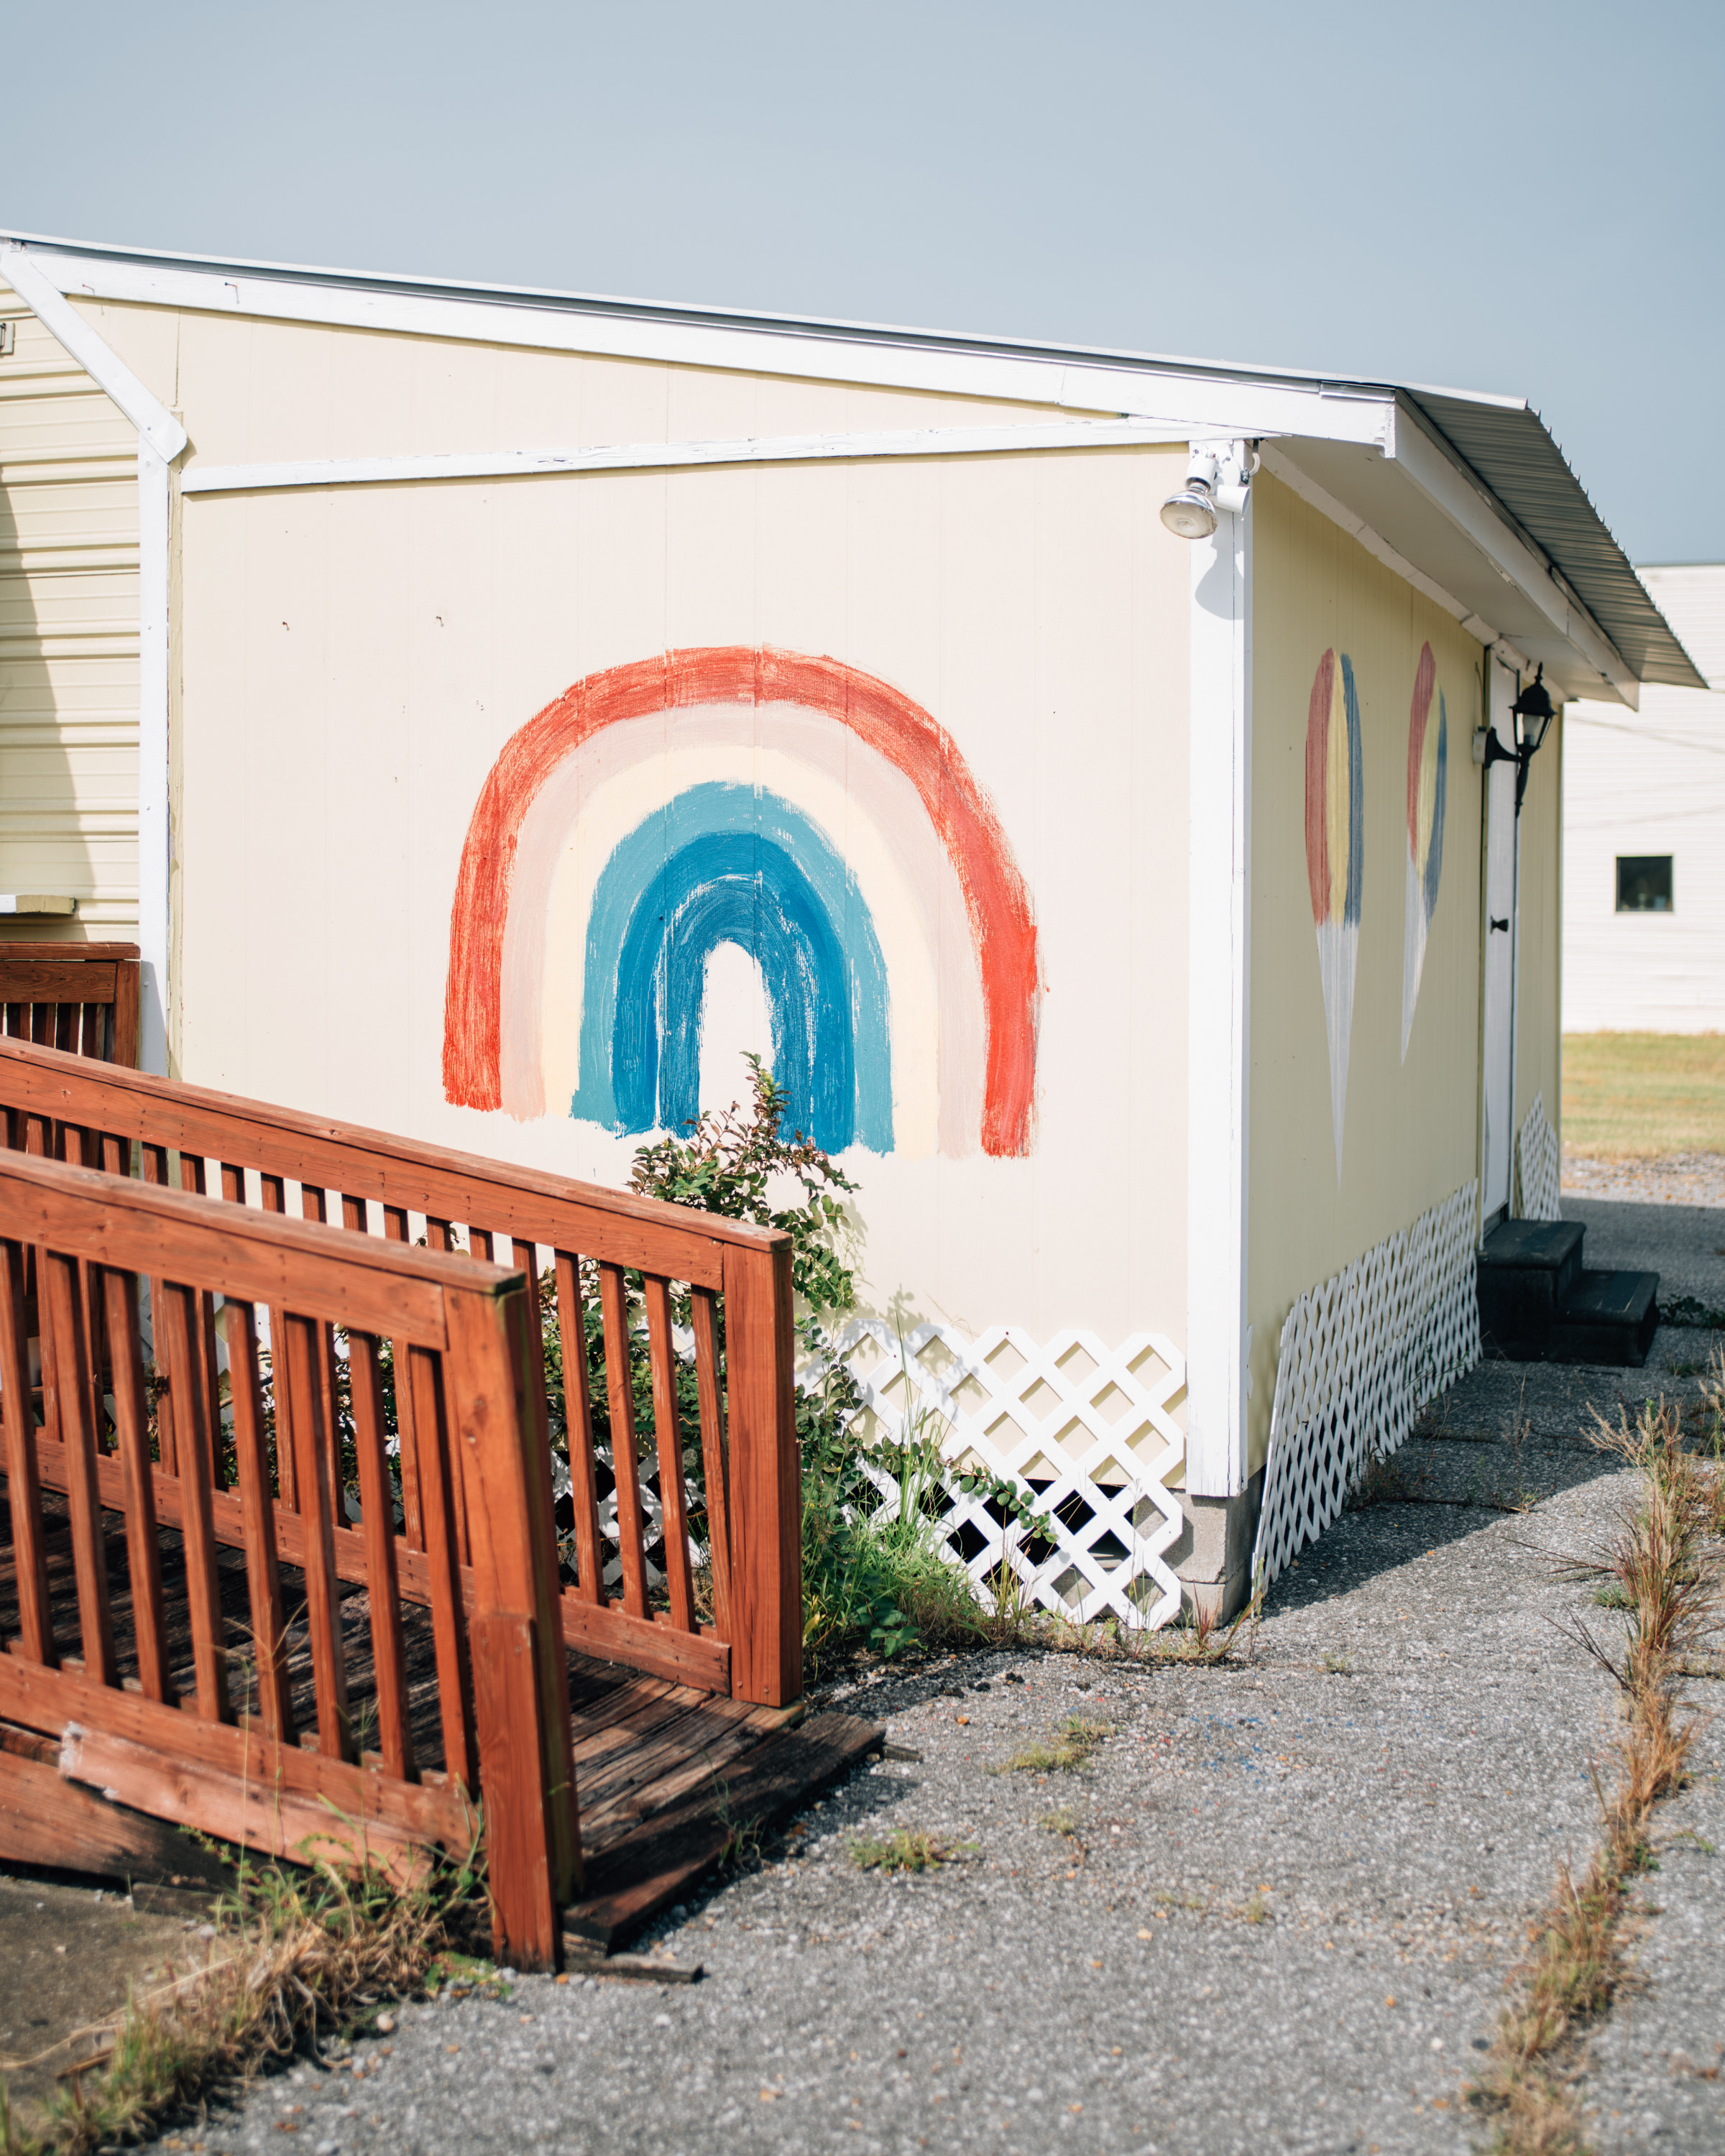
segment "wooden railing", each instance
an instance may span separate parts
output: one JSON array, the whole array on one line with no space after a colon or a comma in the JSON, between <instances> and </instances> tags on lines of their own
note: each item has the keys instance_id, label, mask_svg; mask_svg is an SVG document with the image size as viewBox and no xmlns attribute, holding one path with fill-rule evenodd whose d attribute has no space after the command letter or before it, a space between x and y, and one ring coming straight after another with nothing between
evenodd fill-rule
<instances>
[{"instance_id":1,"label":"wooden railing","mask_svg":"<svg viewBox=\"0 0 1725 2156\"><path fill-rule=\"evenodd\" d=\"M496 1949L527 1968L554 1966L561 1947L557 1910L580 1873L564 1653L532 1496L533 1444L521 1418L517 1374L529 1315L521 1272L335 1230L105 1173L0 1152L0 1362L17 1634L0 1656L0 1720L61 1739L60 1771L144 1810L303 1861L308 1845L412 1871L430 1844L466 1853L482 1808ZM409 1550L393 1532L378 1371L389 1342L413 1400L424 1546ZM359 1532L339 1523L320 1362L330 1327L345 1328L363 1518ZM437 1707L424 1750L441 1738L442 1770L418 1765L409 1705L405 1605L429 1604ZM365 1641L342 1626L341 1581L365 1587L375 1741L362 1749L347 1681ZM155 1345L172 1369L172 1443L155 1430L143 1350L146 1301ZM292 1465L295 1504L279 1502L260 1368L259 1313L265 1311L275 1373L273 1450ZM44 1416L39 1428L32 1398L30 1301L37 1303ZM232 1424L221 1414L214 1311L218 1297ZM316 1728L300 1735L292 1695L297 1681ZM124 1567L104 1521L124 1517ZM237 1486L224 1488L220 1457L231 1446ZM290 1603L282 1568L298 1573Z\"/></svg>"},{"instance_id":2,"label":"wooden railing","mask_svg":"<svg viewBox=\"0 0 1725 2156\"><path fill-rule=\"evenodd\" d=\"M282 1213L297 1194L305 1216L403 1244L422 1232L434 1250L454 1248L464 1233L474 1254L511 1263L526 1275L526 1321L519 1360L536 1537L548 1578L558 1577L538 1281L542 1257L553 1270L559 1323L577 1579L557 1598L563 1638L580 1650L764 1706L788 1707L802 1696L800 1473L795 1434L789 1239L711 1215L0 1040L0 1101L13 1147L127 1173L136 1147L142 1178ZM688 1289L707 1518L711 1620L698 1622L690 1564L672 1323L673 1293ZM630 1275L644 1305L662 1518L663 1597L649 1594L631 1368ZM408 1581L434 1553L418 1391L398 1382L407 1358L393 1357ZM598 1517L599 1469L588 1381L583 1308L593 1299L599 1309L616 1496L620 1595L608 1588ZM171 1333L157 1356L167 1389L161 1427L164 1462L173 1461L182 1394L205 1383L216 1358L207 1318L182 1348ZM333 1443L337 1358L326 1330L304 1366L278 1367L275 1383L290 1399L314 1383L322 1398L326 1444ZM300 1507L298 1468L291 1454L281 1460L277 1502L290 1512ZM470 1528L458 1477L454 1548L465 1562ZM51 1389L44 1403L51 1437L61 1409Z\"/></svg>"},{"instance_id":3,"label":"wooden railing","mask_svg":"<svg viewBox=\"0 0 1725 2156\"><path fill-rule=\"evenodd\" d=\"M131 1068L138 1064L140 952L136 944L118 942L32 942L0 944L0 1013L5 1035Z\"/></svg>"}]
</instances>

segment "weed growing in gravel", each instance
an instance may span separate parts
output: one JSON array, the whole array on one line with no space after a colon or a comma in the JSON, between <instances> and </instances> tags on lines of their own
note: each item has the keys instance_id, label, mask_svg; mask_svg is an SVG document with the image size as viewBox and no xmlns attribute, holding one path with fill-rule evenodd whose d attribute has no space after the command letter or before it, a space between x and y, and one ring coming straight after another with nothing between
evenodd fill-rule
<instances>
[{"instance_id":1,"label":"weed growing in gravel","mask_svg":"<svg viewBox=\"0 0 1725 2156\"><path fill-rule=\"evenodd\" d=\"M1628 1610L1635 1607L1633 1599L1618 1581L1614 1578L1602 1582L1594 1590L1593 1599L1595 1604L1604 1608L1620 1610Z\"/></svg>"},{"instance_id":2,"label":"weed growing in gravel","mask_svg":"<svg viewBox=\"0 0 1725 2156\"><path fill-rule=\"evenodd\" d=\"M324 1866L309 1875L243 1860L234 1893L218 1904L208 1960L141 1997L133 1995L114 2029L111 2048L55 2100L40 2131L23 2128L9 2116L0 2083L0 2143L8 2156L80 2156L144 2137L216 2089L248 2080L268 2064L370 2019L380 1999L434 1990L440 1981L483 1981L490 1968L461 1951L490 1928L482 1879L468 1868L446 1867L428 1882L406 1892L376 1870L352 1880Z\"/></svg>"},{"instance_id":3,"label":"weed growing in gravel","mask_svg":"<svg viewBox=\"0 0 1725 2156\"><path fill-rule=\"evenodd\" d=\"M1333 1675L1344 1676L1351 1674L1352 1666L1348 1656L1340 1650L1332 1649L1326 1651L1323 1664L1326 1672Z\"/></svg>"},{"instance_id":4,"label":"weed growing in gravel","mask_svg":"<svg viewBox=\"0 0 1725 2156\"><path fill-rule=\"evenodd\" d=\"M859 1839L851 1843L850 1852L852 1863L862 1870L877 1870L889 1874L901 1871L920 1873L955 1861L957 1854L948 1844L926 1832L897 1828L880 1837Z\"/></svg>"},{"instance_id":5,"label":"weed growing in gravel","mask_svg":"<svg viewBox=\"0 0 1725 2156\"><path fill-rule=\"evenodd\" d=\"M1003 1768L993 1771L1047 1773L1076 1771L1086 1766L1096 1748L1112 1732L1111 1724L1074 1716L1062 1722L1051 1741L1037 1740L1017 1752Z\"/></svg>"},{"instance_id":6,"label":"weed growing in gravel","mask_svg":"<svg viewBox=\"0 0 1725 2156\"><path fill-rule=\"evenodd\" d=\"M1043 1815L1038 1823L1045 1830L1062 1837L1075 1836L1078 1829L1076 1815L1070 1806L1061 1806Z\"/></svg>"},{"instance_id":7,"label":"weed growing in gravel","mask_svg":"<svg viewBox=\"0 0 1725 2156\"><path fill-rule=\"evenodd\" d=\"M1602 1560L1573 1568L1617 1589L1627 1614L1625 1645L1615 1653L1575 1620L1574 1636L1620 1684L1629 1710L1629 1731L1619 1747L1619 1774L1609 1794L1596 1777L1604 1828L1603 1842L1579 1880L1561 1866L1553 1902L1523 1969L1517 1997L1502 2017L1488 2066L1470 2097L1497 2115L1494 2148L1506 2156L1567 2156L1584 2145L1568 2068L1581 2028L1609 2005L1620 1976L1620 1932L1629 1881L1651 1864L1648 1826L1654 1805L1681 1788L1696 1723L1677 1719L1680 1671L1714 1624L1717 1589L1711 1571L1700 1561L1699 1543L1709 1527L1708 1471L1683 1445L1681 1412L1648 1402L1636 1425L1599 1424L1594 1442L1642 1471L1645 1495Z\"/></svg>"}]
</instances>

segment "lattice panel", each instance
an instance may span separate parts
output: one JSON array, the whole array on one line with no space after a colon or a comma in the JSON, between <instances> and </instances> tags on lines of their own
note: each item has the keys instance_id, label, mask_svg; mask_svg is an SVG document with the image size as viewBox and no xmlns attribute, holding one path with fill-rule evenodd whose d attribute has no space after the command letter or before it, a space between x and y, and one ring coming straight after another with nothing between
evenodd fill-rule
<instances>
[{"instance_id":1,"label":"lattice panel","mask_svg":"<svg viewBox=\"0 0 1725 2156\"><path fill-rule=\"evenodd\" d=\"M973 1340L952 1327L926 1322L901 1335L880 1321L857 1321L842 1332L834 1348L857 1381L876 1433L899 1442L921 1425L937 1435L941 1457L956 1468L968 1460L1017 1484L1034 1502L1029 1524L995 1522L983 1498L943 1487L942 1527L984 1600L1004 1563L1030 1599L1062 1615L1092 1622L1112 1616L1134 1629L1161 1626L1178 1613L1181 1589L1165 1558L1183 1532L1183 1512L1166 1480L1183 1460L1183 1435L1169 1410L1185 1384L1184 1357L1161 1335L1138 1333L1112 1351L1088 1331L1065 1330L1040 1345L1015 1327L994 1327ZM890 1509L899 1503L899 1483L889 1471L869 1469ZM823 1364L811 1366L804 1382L818 1381Z\"/></svg>"},{"instance_id":2,"label":"lattice panel","mask_svg":"<svg viewBox=\"0 0 1725 2156\"><path fill-rule=\"evenodd\" d=\"M1561 1162L1558 1137L1546 1118L1541 1092L1537 1094L1518 1135L1517 1149L1517 1188L1515 1216L1540 1221L1557 1221L1561 1219L1560 1203Z\"/></svg>"},{"instance_id":3,"label":"lattice panel","mask_svg":"<svg viewBox=\"0 0 1725 2156\"><path fill-rule=\"evenodd\" d=\"M1267 1584L1337 1517L1371 1454L1384 1458L1404 1441L1418 1410L1481 1358L1476 1271L1476 1184L1471 1183L1298 1299L1281 1329L1263 1503L1253 1561L1254 1584Z\"/></svg>"}]
</instances>

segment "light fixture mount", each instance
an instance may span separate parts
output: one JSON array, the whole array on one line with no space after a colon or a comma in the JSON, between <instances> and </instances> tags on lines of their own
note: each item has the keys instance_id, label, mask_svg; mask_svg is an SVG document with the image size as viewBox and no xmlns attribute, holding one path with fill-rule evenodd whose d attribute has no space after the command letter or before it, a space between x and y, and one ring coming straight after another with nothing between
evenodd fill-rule
<instances>
[{"instance_id":1,"label":"light fixture mount","mask_svg":"<svg viewBox=\"0 0 1725 2156\"><path fill-rule=\"evenodd\" d=\"M1501 762L1516 766L1515 814L1519 816L1526 789L1529 767L1557 714L1557 708L1543 683L1543 661L1537 667L1534 680L1522 688L1517 674L1517 694L1510 708L1515 744L1512 748L1504 746L1493 726L1486 735L1481 762L1486 768Z\"/></svg>"}]
</instances>

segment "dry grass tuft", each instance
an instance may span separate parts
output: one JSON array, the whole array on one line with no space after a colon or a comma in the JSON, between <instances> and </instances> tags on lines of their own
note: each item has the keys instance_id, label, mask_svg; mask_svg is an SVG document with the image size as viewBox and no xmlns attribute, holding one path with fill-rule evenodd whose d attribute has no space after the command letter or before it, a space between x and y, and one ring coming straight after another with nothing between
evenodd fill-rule
<instances>
[{"instance_id":1,"label":"dry grass tuft","mask_svg":"<svg viewBox=\"0 0 1725 2156\"><path fill-rule=\"evenodd\" d=\"M880 1837L859 1839L850 1843L850 1860L858 1868L891 1873L901 1871L920 1873L956 1861L963 1852L925 1831L897 1828Z\"/></svg>"},{"instance_id":2,"label":"dry grass tuft","mask_svg":"<svg viewBox=\"0 0 1725 2156\"><path fill-rule=\"evenodd\" d=\"M1111 1724L1081 1717L1070 1717L1060 1725L1051 1741L1036 1740L1012 1756L1004 1771L1046 1773L1076 1771L1087 1765L1096 1748L1112 1732Z\"/></svg>"},{"instance_id":3,"label":"dry grass tuft","mask_svg":"<svg viewBox=\"0 0 1725 2156\"><path fill-rule=\"evenodd\" d=\"M6 2156L82 2156L143 2138L210 2096L360 2022L382 1999L420 1993L473 1964L463 1949L490 1931L482 1886L471 1872L450 1871L406 1895L375 1871L351 1880L326 1866L308 1875L244 1861L235 1894L217 1910L218 1931L206 1964L130 2005L116 2027L107 2061L75 2076L36 2130L13 2120L0 2083L0 2145Z\"/></svg>"},{"instance_id":4,"label":"dry grass tuft","mask_svg":"<svg viewBox=\"0 0 1725 2156\"><path fill-rule=\"evenodd\" d=\"M1584 2148L1574 2085L1580 2038L1589 2021L1609 2008L1620 1977L1620 1929L1629 1881L1649 1862L1648 1830L1653 1807L1683 1786L1695 1722L1681 1718L1677 1685L1715 1622L1717 1582L1699 1548L1710 1529L1717 1472L1684 1446L1680 1411L1649 1402L1637 1424L1599 1424L1594 1441L1642 1471L1645 1495L1600 1562L1577 1568L1600 1578L1595 1600L1627 1611L1625 1644L1615 1652L1575 1620L1574 1635L1621 1686L1628 1712L1628 1732L1618 1747L1616 1783L1609 1793L1596 1777L1604 1829L1601 1843L1579 1882L1562 1866L1553 1903L1522 1972L1517 1997L1502 2015L1487 2066L1471 2099L1495 2115L1494 2148L1504 2156L1574 2156Z\"/></svg>"}]
</instances>

